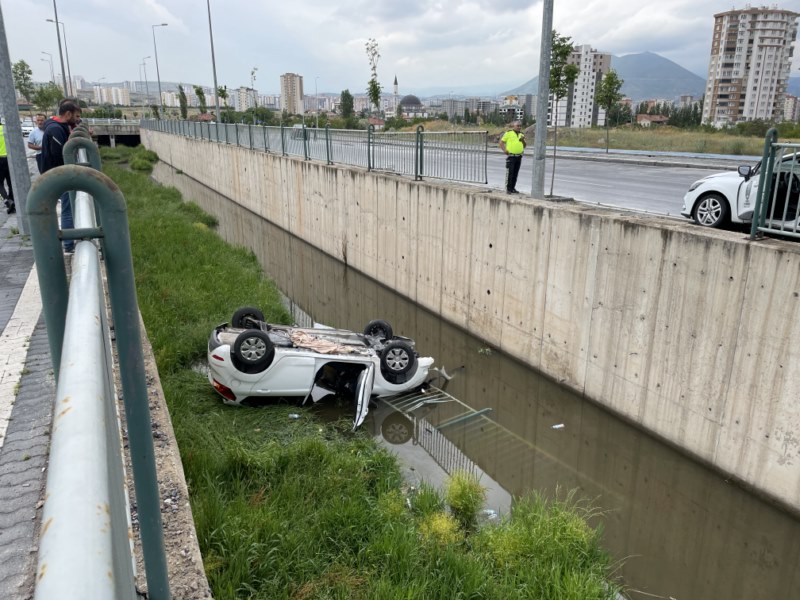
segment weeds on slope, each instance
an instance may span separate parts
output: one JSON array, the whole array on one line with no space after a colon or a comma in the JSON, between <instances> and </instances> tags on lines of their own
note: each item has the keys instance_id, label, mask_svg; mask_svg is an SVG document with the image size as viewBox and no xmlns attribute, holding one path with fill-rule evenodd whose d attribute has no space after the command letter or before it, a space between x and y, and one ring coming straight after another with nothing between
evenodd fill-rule
<instances>
[{"instance_id":1,"label":"weeds on slope","mask_svg":"<svg viewBox=\"0 0 800 600\"><path fill-rule=\"evenodd\" d=\"M535 495L517 503L512 517L493 527L476 527L475 512L480 508L483 489L465 475L454 477L445 499L429 487L413 491L403 485L396 460L363 432L350 433L351 421L327 424L302 411L300 420L288 418L298 408L279 404L263 408L233 408L222 405L206 381L192 366L205 358L207 337L214 325L227 318L240 304L261 306L268 320L288 321L273 284L264 278L252 253L226 245L213 231L214 221L191 203L184 203L177 191L154 184L147 176L123 169L127 154L117 151L105 171L120 185L128 203L139 305L154 349L190 489L191 502L205 567L215 598L328 598L423 599L482 598L504 600L515 598L609 599L615 597L609 560L600 547L600 534L587 525L588 509L572 501L550 503Z\"/></svg>"}]
</instances>

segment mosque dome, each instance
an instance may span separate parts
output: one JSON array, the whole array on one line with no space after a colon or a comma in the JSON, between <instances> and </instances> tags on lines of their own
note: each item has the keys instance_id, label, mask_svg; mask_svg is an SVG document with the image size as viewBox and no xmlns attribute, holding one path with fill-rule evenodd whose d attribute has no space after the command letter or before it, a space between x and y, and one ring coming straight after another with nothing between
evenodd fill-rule
<instances>
[{"instance_id":1,"label":"mosque dome","mask_svg":"<svg viewBox=\"0 0 800 600\"><path fill-rule=\"evenodd\" d=\"M399 103L401 107L408 108L414 108L421 107L422 103L419 98L414 95L409 94L405 96L401 99Z\"/></svg>"}]
</instances>

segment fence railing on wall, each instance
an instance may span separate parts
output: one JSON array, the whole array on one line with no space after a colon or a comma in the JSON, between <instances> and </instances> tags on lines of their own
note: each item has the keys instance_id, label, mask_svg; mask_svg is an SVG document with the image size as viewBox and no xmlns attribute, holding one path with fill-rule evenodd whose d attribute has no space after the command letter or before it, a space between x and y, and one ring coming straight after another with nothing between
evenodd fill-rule
<instances>
[{"instance_id":1,"label":"fence railing on wall","mask_svg":"<svg viewBox=\"0 0 800 600\"><path fill-rule=\"evenodd\" d=\"M755 239L766 234L774 234L796 238L800 238L800 143L778 143L777 130L773 128L767 131L762 160L754 173L743 173L749 177L758 177L758 187L751 228L751 238Z\"/></svg>"},{"instance_id":2,"label":"fence railing on wall","mask_svg":"<svg viewBox=\"0 0 800 600\"><path fill-rule=\"evenodd\" d=\"M255 150L335 164L347 165L411 176L420 179L424 177L471 183L487 183L488 131L426 132L420 125L415 132L391 132L377 131L371 124L368 130L341 130L328 127L316 129L303 126L281 127L209 122L141 120L141 128L215 142L235 145Z\"/></svg>"}]
</instances>

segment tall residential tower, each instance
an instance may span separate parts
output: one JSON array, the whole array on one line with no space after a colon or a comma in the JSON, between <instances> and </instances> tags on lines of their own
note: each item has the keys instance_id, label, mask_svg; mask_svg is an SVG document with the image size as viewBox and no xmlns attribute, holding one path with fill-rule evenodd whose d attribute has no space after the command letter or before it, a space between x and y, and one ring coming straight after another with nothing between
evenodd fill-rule
<instances>
[{"instance_id":1,"label":"tall residential tower","mask_svg":"<svg viewBox=\"0 0 800 600\"><path fill-rule=\"evenodd\" d=\"M303 80L302 76L292 73L286 73L280 76L281 96L281 109L286 111L290 114L304 114L304 105L303 100L304 96L303 89Z\"/></svg>"},{"instance_id":2,"label":"tall residential tower","mask_svg":"<svg viewBox=\"0 0 800 600\"><path fill-rule=\"evenodd\" d=\"M770 121L782 121L785 93L787 88L793 53L792 45L796 38L800 14L775 7L747 8L740 10L733 10L715 15L714 27L703 114L703 122L719 126L758 119Z\"/></svg>"}]
</instances>

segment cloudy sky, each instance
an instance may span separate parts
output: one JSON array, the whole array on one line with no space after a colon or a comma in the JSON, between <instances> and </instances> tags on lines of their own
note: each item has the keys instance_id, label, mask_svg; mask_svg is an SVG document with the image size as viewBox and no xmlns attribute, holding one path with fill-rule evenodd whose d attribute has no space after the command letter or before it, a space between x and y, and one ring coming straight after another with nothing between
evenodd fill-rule
<instances>
[{"instance_id":1,"label":"cloudy sky","mask_svg":"<svg viewBox=\"0 0 800 600\"><path fill-rule=\"evenodd\" d=\"M219 84L230 88L249 84L251 69L257 67L256 86L262 93L278 93L280 73L295 72L303 75L306 94L313 93L315 81L319 92L339 93L344 88L363 93L370 74L364 47L368 38L375 38L380 46L379 79L386 90L397 74L401 93L423 93L433 88L457 90L472 87L496 86L501 89L521 84L538 73L542 0L302 0L296 1L210 0ZM169 26L156 29L161 80L212 85L212 73L206 0L58 0L59 18L65 25L72 74L94 81L139 80L139 64L154 53L151 25L166 22ZM725 0L555 0L554 28L576 41L618 55L651 50L704 77L707 67L714 13L746 6ZM0 0L12 61L24 59L32 66L35 80L48 80L51 71L44 51L53 54L56 73L60 72L55 26L45 20L53 17L53 0ZM784 0L779 7L800 12L800 0ZM155 63L152 57L146 61L148 79L156 81ZM800 60L796 56L791 75L799 75Z\"/></svg>"}]
</instances>

